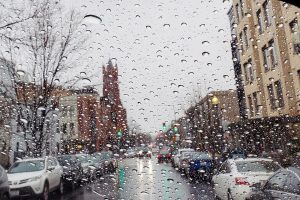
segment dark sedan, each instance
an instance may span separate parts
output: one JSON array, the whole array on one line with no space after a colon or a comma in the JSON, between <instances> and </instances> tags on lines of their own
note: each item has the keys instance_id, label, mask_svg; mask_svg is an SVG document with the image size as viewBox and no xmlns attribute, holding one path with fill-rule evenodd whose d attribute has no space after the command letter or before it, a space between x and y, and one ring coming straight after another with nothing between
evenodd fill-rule
<instances>
[{"instance_id":1,"label":"dark sedan","mask_svg":"<svg viewBox=\"0 0 300 200\"><path fill-rule=\"evenodd\" d=\"M250 195L250 199L253 200L258 200L256 199L265 200L282 199L286 199L293 200L300 199L300 170L296 168L292 167L289 168L283 169L282 169L278 171L272 176L263 184L259 183L253 185L251 194Z\"/></svg>"},{"instance_id":2,"label":"dark sedan","mask_svg":"<svg viewBox=\"0 0 300 200\"><path fill-rule=\"evenodd\" d=\"M0 199L3 200L8 200L10 196L9 191L9 187L7 175L5 170L0 164Z\"/></svg>"},{"instance_id":3,"label":"dark sedan","mask_svg":"<svg viewBox=\"0 0 300 200\"><path fill-rule=\"evenodd\" d=\"M72 186L72 188L73 188L81 183L83 176L83 169L80 162L77 159L74 155L61 155L63 156L58 156L57 159L59 163L63 168L63 179L66 184Z\"/></svg>"}]
</instances>

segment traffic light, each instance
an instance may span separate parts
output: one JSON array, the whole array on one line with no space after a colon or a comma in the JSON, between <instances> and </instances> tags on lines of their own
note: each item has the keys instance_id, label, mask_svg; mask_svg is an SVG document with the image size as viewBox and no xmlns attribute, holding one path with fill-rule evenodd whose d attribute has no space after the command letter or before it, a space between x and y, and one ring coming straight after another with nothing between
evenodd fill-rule
<instances>
[{"instance_id":1,"label":"traffic light","mask_svg":"<svg viewBox=\"0 0 300 200\"><path fill-rule=\"evenodd\" d=\"M117 133L118 138L119 137L122 137L122 131L120 129Z\"/></svg>"},{"instance_id":2,"label":"traffic light","mask_svg":"<svg viewBox=\"0 0 300 200\"><path fill-rule=\"evenodd\" d=\"M164 121L163 124L162 128L163 132L166 132L167 130L166 123Z\"/></svg>"},{"instance_id":3,"label":"traffic light","mask_svg":"<svg viewBox=\"0 0 300 200\"><path fill-rule=\"evenodd\" d=\"M174 132L177 133L178 131L178 127L176 125L174 128Z\"/></svg>"}]
</instances>

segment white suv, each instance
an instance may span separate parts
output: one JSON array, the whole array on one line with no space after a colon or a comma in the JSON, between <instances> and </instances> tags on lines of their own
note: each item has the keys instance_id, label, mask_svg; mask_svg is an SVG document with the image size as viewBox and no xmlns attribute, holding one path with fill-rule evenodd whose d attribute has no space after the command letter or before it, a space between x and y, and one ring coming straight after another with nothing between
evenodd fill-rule
<instances>
[{"instance_id":1,"label":"white suv","mask_svg":"<svg viewBox=\"0 0 300 200\"><path fill-rule=\"evenodd\" d=\"M44 158L25 159L16 162L12 165L8 171L8 178L12 197L34 197L38 196L45 200L49 199L49 193L57 189L61 193L63 193L63 183L62 179L63 169L59 164L56 158L52 157L46 157Z\"/></svg>"}]
</instances>

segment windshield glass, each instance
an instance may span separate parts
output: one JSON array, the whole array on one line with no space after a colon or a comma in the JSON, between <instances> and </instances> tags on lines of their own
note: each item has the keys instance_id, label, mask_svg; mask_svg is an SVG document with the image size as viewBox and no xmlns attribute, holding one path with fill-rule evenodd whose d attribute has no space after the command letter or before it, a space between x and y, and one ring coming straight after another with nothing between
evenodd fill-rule
<instances>
[{"instance_id":1,"label":"windshield glass","mask_svg":"<svg viewBox=\"0 0 300 200\"><path fill-rule=\"evenodd\" d=\"M192 159L212 159L211 155L207 154L209 153L201 152L197 152L190 154L192 155Z\"/></svg>"},{"instance_id":2,"label":"windshield glass","mask_svg":"<svg viewBox=\"0 0 300 200\"><path fill-rule=\"evenodd\" d=\"M79 188L66 193L54 195L51 199L128 199L225 199L229 196L244 198L249 197L248 190L244 194L234 186L253 184L241 178L229 186L217 177L218 183L212 184L216 172L233 173L236 167L227 166L226 162L259 159L272 160L284 168L292 166L300 168L300 0L97 0L0 0L0 165L7 169L19 160L40 159L50 156L49 165L57 166L57 157L65 172L62 178L68 188ZM252 166L238 167L242 170L259 171L264 167L258 164ZM71 161L63 156L76 156L77 165ZM49 181L49 192L54 189ZM81 193L87 188L91 193ZM290 187L284 191L293 191Z\"/></svg>"},{"instance_id":3,"label":"windshield glass","mask_svg":"<svg viewBox=\"0 0 300 200\"><path fill-rule=\"evenodd\" d=\"M264 172L269 173L277 171L279 168L280 170L280 166L274 162L270 161L253 161L255 162L247 161L238 161L240 162L236 162L237 170L240 172Z\"/></svg>"},{"instance_id":4,"label":"windshield glass","mask_svg":"<svg viewBox=\"0 0 300 200\"><path fill-rule=\"evenodd\" d=\"M45 166L45 161L43 160L36 160L34 161L27 161L17 162L12 165L8 171L8 173L12 174L13 173L33 172L44 170Z\"/></svg>"},{"instance_id":5,"label":"windshield glass","mask_svg":"<svg viewBox=\"0 0 300 200\"><path fill-rule=\"evenodd\" d=\"M76 155L77 159L82 163L88 163L89 161L89 156L84 154L80 155Z\"/></svg>"}]
</instances>

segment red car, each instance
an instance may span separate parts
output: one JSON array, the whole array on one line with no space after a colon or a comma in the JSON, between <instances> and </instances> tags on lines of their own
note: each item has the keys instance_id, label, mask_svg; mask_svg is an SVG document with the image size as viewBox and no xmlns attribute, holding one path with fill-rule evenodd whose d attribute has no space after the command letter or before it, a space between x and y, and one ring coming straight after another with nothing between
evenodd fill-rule
<instances>
[{"instance_id":1,"label":"red car","mask_svg":"<svg viewBox=\"0 0 300 200\"><path fill-rule=\"evenodd\" d=\"M158 163L167 162L171 161L171 157L172 157L170 152L169 149L161 149L157 155Z\"/></svg>"}]
</instances>

